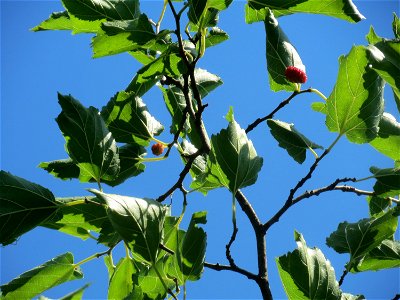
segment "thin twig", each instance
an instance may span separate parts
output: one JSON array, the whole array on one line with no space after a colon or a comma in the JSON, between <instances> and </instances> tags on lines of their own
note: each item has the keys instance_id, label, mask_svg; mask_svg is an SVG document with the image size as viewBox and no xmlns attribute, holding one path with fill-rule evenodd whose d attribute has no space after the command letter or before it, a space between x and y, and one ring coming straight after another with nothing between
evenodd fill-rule
<instances>
[{"instance_id":1,"label":"thin twig","mask_svg":"<svg viewBox=\"0 0 400 300\"><path fill-rule=\"evenodd\" d=\"M238 229L236 225L235 225L233 229L233 231L230 239L227 245L226 246L226 258L228 259L230 266L234 267L238 267L237 266L231 254L231 253L230 249L236 238L238 231Z\"/></svg>"},{"instance_id":2,"label":"thin twig","mask_svg":"<svg viewBox=\"0 0 400 300\"><path fill-rule=\"evenodd\" d=\"M226 270L234 272L241 274L245 276L249 279L253 280L257 280L257 275L250 272L239 267L235 266L226 265L222 265L218 263L217 264L213 264L206 262L204 264L205 268L206 267L213 270L217 271L221 271Z\"/></svg>"},{"instance_id":3,"label":"thin twig","mask_svg":"<svg viewBox=\"0 0 400 300\"><path fill-rule=\"evenodd\" d=\"M342 285L345 278L348 273L348 271L349 270L345 269L341 277L340 276L339 285L340 287Z\"/></svg>"},{"instance_id":4,"label":"thin twig","mask_svg":"<svg viewBox=\"0 0 400 300\"><path fill-rule=\"evenodd\" d=\"M286 99L279 104L272 112L265 116L257 119L251 124L246 128L245 132L248 133L258 126L261 123L269 119L273 118L274 114L284 107L289 104L292 99L296 96L303 93L308 93L312 92L312 89L307 89L305 90L299 91L295 91Z\"/></svg>"}]
</instances>

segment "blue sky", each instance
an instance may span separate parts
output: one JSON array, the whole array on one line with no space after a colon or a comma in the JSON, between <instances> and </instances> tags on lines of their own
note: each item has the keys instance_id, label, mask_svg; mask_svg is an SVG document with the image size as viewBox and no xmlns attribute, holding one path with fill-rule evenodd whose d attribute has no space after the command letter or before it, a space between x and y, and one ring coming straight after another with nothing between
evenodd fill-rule
<instances>
[{"instance_id":1,"label":"blue sky","mask_svg":"<svg viewBox=\"0 0 400 300\"><path fill-rule=\"evenodd\" d=\"M47 18L51 12L63 10L61 4L56 1L1 1L1 169L5 170L47 187L58 197L87 195L86 189L94 186L76 181L59 181L36 166L41 162L65 158L64 140L54 119L61 112L57 102L57 91L71 94L86 106L102 107L115 92L123 90L140 66L127 54L97 59L91 59L90 35L72 35L68 32L47 32L33 33L28 30ZM248 25L244 23L244 1L235 1L228 10L221 14L219 26L230 34L230 40L207 51L198 66L222 77L224 84L205 99L209 105L204 116L209 135L227 126L224 116L232 104L236 119L244 128L257 118L267 114L290 94L269 92L265 58L265 34L263 23ZM357 6L366 19L356 25L341 20L323 16L309 15L293 15L279 19L281 25L299 52L306 67L309 80L303 87L315 87L328 96L335 83L338 67L338 57L349 52L353 45L366 44L365 37L371 24L380 36L392 37L392 11L400 12L399 1L356 1ZM325 239L343 221L355 222L369 215L365 198L337 192L306 200L288 211L267 235L269 277L274 298L286 299L273 259L296 248L293 235L295 229L303 234L309 246L320 248L335 268L338 279L349 256L338 254L325 245ZM243 190L264 222L281 207L290 189L305 175L313 161L310 155L302 166L295 163L270 135L267 126L260 126L248 135L265 162L256 184ZM14 244L1 249L1 285L23 272L70 250L78 261L105 249L90 241L83 242L55 231L39 228L22 237ZM392 167L392 162L367 145L353 145L343 138L325 160L305 188L310 189L327 185L339 177L367 177L369 166ZM210 192L208 198L194 192L189 198L189 213L208 209L208 222L205 228L208 234L207 261L225 263L225 246L231 234L231 195L223 189ZM260 294L256 285L240 275L206 269L203 278L198 282L188 284L188 297L208 299L259 298ZM114 189L106 187L105 191L139 197L158 197L176 181L181 165L178 155L174 152L167 161L148 163L145 173ZM291 123L312 140L327 147L336 136L326 130L323 116L310 110L310 103L321 100L316 95L306 94L298 97L289 108L279 113L276 118ZM398 269L347 276L342 288L346 292L365 295L369 299L391 299L399 290L400 274ZM55 299L89 282L93 283L85 293L85 299L102 299L106 297L107 273L103 263L101 259L83 265L84 281L73 281L44 294ZM252 270L256 270L255 243L249 222L239 209L238 214L239 236L232 249L237 264ZM151 112L168 128L170 120L160 93L156 88L143 97ZM142 1L141 10L156 20L160 10L160 1ZM385 90L385 109L399 119L390 89ZM174 195L174 213L179 214L181 199L180 195ZM358 188L371 190L373 181L359 183ZM160 138L167 142L171 139L167 130ZM164 26L172 25L167 14ZM115 261L122 249L116 249Z\"/></svg>"}]
</instances>

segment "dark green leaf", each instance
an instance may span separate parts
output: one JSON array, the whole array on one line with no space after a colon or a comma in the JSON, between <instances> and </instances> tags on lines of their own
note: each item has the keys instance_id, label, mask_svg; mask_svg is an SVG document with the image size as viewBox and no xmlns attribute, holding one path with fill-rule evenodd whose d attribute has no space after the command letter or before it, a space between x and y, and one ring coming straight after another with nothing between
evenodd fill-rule
<instances>
[{"instance_id":1,"label":"dark green leaf","mask_svg":"<svg viewBox=\"0 0 400 300\"><path fill-rule=\"evenodd\" d=\"M60 298L59 300L81 300L83 298L83 294L86 289L91 285L89 284L87 284L82 287L72 292L65 296Z\"/></svg>"},{"instance_id":2,"label":"dark green leaf","mask_svg":"<svg viewBox=\"0 0 400 300\"><path fill-rule=\"evenodd\" d=\"M152 26L148 18L144 13L138 19L131 20L104 22L102 25L103 34L98 34L92 41L92 46L95 59L96 58L108 55L112 55L128 51L134 50L157 38Z\"/></svg>"},{"instance_id":3,"label":"dark green leaf","mask_svg":"<svg viewBox=\"0 0 400 300\"><path fill-rule=\"evenodd\" d=\"M127 257L123 257L118 263L112 275L109 283L108 294L108 299L126 299L132 292L134 288L133 283L132 277L137 271L133 261Z\"/></svg>"},{"instance_id":4,"label":"dark green leaf","mask_svg":"<svg viewBox=\"0 0 400 300\"><path fill-rule=\"evenodd\" d=\"M117 142L122 142L137 145L148 146L153 137L158 135L163 131L164 127L148 112L147 107L143 102L141 98L137 97L134 93L127 93L122 91L115 95L102 110L101 114L105 122L115 138Z\"/></svg>"},{"instance_id":5,"label":"dark green leaf","mask_svg":"<svg viewBox=\"0 0 400 300\"><path fill-rule=\"evenodd\" d=\"M381 169L375 167L371 167L370 170L374 175L377 181L374 186L374 192L382 197L392 196L396 196L400 194L400 167Z\"/></svg>"},{"instance_id":6,"label":"dark green leaf","mask_svg":"<svg viewBox=\"0 0 400 300\"><path fill-rule=\"evenodd\" d=\"M124 240L135 256L135 258L139 258L149 263L154 263L159 249L159 245L162 239L163 224L167 210L167 208L154 200L129 197L104 193L91 189L90 191L108 204L107 214L114 228Z\"/></svg>"},{"instance_id":7,"label":"dark green leaf","mask_svg":"<svg viewBox=\"0 0 400 300\"><path fill-rule=\"evenodd\" d=\"M352 223L344 222L339 224L338 229L329 236L326 241L328 246L333 248L337 253L350 253L350 260L348 264L349 269L357 265L363 257L369 253L373 249L381 244L386 239L392 238L396 230L398 221L398 216L400 212L400 208L391 209L378 217L373 217L361 220L356 223Z\"/></svg>"},{"instance_id":8,"label":"dark green leaf","mask_svg":"<svg viewBox=\"0 0 400 300\"><path fill-rule=\"evenodd\" d=\"M393 31L395 38L396 38L400 39L400 21L396 14L397 13L393 13L394 16L392 24Z\"/></svg>"},{"instance_id":9,"label":"dark green leaf","mask_svg":"<svg viewBox=\"0 0 400 300\"><path fill-rule=\"evenodd\" d=\"M1 286L2 299L6 300L10 299L30 299L53 287L61 284L65 282L77 279L81 279L83 276L78 266L74 265L73 256L71 253L65 253L33 269L22 274L8 283Z\"/></svg>"},{"instance_id":10,"label":"dark green leaf","mask_svg":"<svg viewBox=\"0 0 400 300\"><path fill-rule=\"evenodd\" d=\"M182 248L181 252L182 258L182 262L181 271L184 276L185 280L189 280L194 281L200 279L204 266L206 247L207 242L206 241L207 236L205 232L202 228L198 227L198 224L205 224L207 220L206 221L206 216L207 212L203 211L204 212L198 212L193 214L187 231L182 243Z\"/></svg>"},{"instance_id":11,"label":"dark green leaf","mask_svg":"<svg viewBox=\"0 0 400 300\"><path fill-rule=\"evenodd\" d=\"M67 10L70 16L74 16L81 20L95 21L93 20L129 20L134 19L138 17L140 13L139 4L139 0L62 0L63 5Z\"/></svg>"},{"instance_id":12,"label":"dark green leaf","mask_svg":"<svg viewBox=\"0 0 400 300\"><path fill-rule=\"evenodd\" d=\"M266 40L266 50L267 66L270 86L273 91L278 91L282 90L293 91L297 89L297 84L288 81L285 76L285 71L287 67L294 66L305 71L305 68L297 51L283 31L279 25L271 10L270 9L264 23L267 37Z\"/></svg>"},{"instance_id":13,"label":"dark green leaf","mask_svg":"<svg viewBox=\"0 0 400 300\"><path fill-rule=\"evenodd\" d=\"M79 179L85 182L90 181L92 178L98 182L102 179L111 181L115 179L119 171L119 162L117 145L111 133L107 128L97 109L93 107L87 108L83 107L82 104L71 96L65 96L58 94L59 103L62 108L62 111L56 120L66 140L66 148L70 157L77 164L80 169Z\"/></svg>"},{"instance_id":14,"label":"dark green leaf","mask_svg":"<svg viewBox=\"0 0 400 300\"><path fill-rule=\"evenodd\" d=\"M57 178L64 180L75 178L79 178L80 170L79 168L72 159L60 159L62 160L58 160L47 162L43 162L39 164L39 167L45 170L52 175Z\"/></svg>"},{"instance_id":15,"label":"dark green leaf","mask_svg":"<svg viewBox=\"0 0 400 300\"><path fill-rule=\"evenodd\" d=\"M334 270L330 262L324 256L320 249L316 248L308 248L302 235L295 231L295 239L298 249L277 258L276 260L280 277L287 295L289 299L298 300L305 299L341 299L342 292L336 279Z\"/></svg>"},{"instance_id":16,"label":"dark green leaf","mask_svg":"<svg viewBox=\"0 0 400 300\"><path fill-rule=\"evenodd\" d=\"M296 13L302 13L321 14L345 20L351 22L358 22L365 19L351 0L297 0L291 1L269 0L248 0L248 8L246 8L246 22L249 23L255 22L263 20L261 16L256 15L266 13L265 8L269 8L277 12L277 15L284 15ZM259 12L252 12L255 10Z\"/></svg>"},{"instance_id":17,"label":"dark green leaf","mask_svg":"<svg viewBox=\"0 0 400 300\"><path fill-rule=\"evenodd\" d=\"M52 229L74 236L78 237L84 240L93 236L91 232L99 233L104 225L107 224L108 219L106 211L99 200L94 197L76 197L72 198L57 198L56 200L59 206L56 212L41 225L41 226Z\"/></svg>"},{"instance_id":18,"label":"dark green leaf","mask_svg":"<svg viewBox=\"0 0 400 300\"><path fill-rule=\"evenodd\" d=\"M315 149L317 148L322 149L324 148L312 142L299 132L295 129L293 124L289 124L281 121L269 119L267 123L271 130L271 132L275 139L279 142L279 146L283 148L300 164L304 162L306 157L306 149Z\"/></svg>"},{"instance_id":19,"label":"dark green leaf","mask_svg":"<svg viewBox=\"0 0 400 300\"><path fill-rule=\"evenodd\" d=\"M350 141L356 143L364 143L369 142L377 136L380 121L383 111L383 90L384 82L369 66L367 51L365 47L361 46L354 46L347 56L341 56L339 60L339 72L336 84L333 91L327 101L327 112L326 125L330 131L337 132L341 135L345 134Z\"/></svg>"},{"instance_id":20,"label":"dark green leaf","mask_svg":"<svg viewBox=\"0 0 400 300\"><path fill-rule=\"evenodd\" d=\"M33 183L4 171L0 171L0 224L2 224L0 228L0 244L5 245L10 244L23 234L39 225L48 218L56 211L57 207L54 196L49 190L39 185Z\"/></svg>"},{"instance_id":21,"label":"dark green leaf","mask_svg":"<svg viewBox=\"0 0 400 300\"><path fill-rule=\"evenodd\" d=\"M395 161L400 159L400 124L391 114L387 113L383 113L382 117L379 123L379 128L378 135L375 139L370 142L370 145L383 154L389 157Z\"/></svg>"},{"instance_id":22,"label":"dark green leaf","mask_svg":"<svg viewBox=\"0 0 400 300\"><path fill-rule=\"evenodd\" d=\"M387 239L383 241L380 245L369 252L357 267L354 268L350 271L354 272L371 271L376 271L384 269L392 268L396 268L400 267L400 242Z\"/></svg>"},{"instance_id":23,"label":"dark green leaf","mask_svg":"<svg viewBox=\"0 0 400 300\"><path fill-rule=\"evenodd\" d=\"M391 206L391 202L390 199L388 199L376 196L371 196L373 197L367 197L367 199L369 207L370 216L375 216L380 214L384 212L387 208Z\"/></svg>"},{"instance_id":24,"label":"dark green leaf","mask_svg":"<svg viewBox=\"0 0 400 300\"><path fill-rule=\"evenodd\" d=\"M253 184L256 182L258 175L263 163L263 159L257 155L256 151L252 143L247 137L245 132L234 119L232 112L227 116L230 121L227 129L223 129L216 135L212 135L211 142L212 149L207 162L207 171L203 174L197 177L195 181L192 183L191 187L205 193L210 189L215 188L220 186L224 186L234 193L239 189Z\"/></svg>"},{"instance_id":25,"label":"dark green leaf","mask_svg":"<svg viewBox=\"0 0 400 300\"><path fill-rule=\"evenodd\" d=\"M206 37L206 47L211 47L219 44L229 39L229 38L228 34L219 28L218 27L215 27L211 28L207 36Z\"/></svg>"}]
</instances>

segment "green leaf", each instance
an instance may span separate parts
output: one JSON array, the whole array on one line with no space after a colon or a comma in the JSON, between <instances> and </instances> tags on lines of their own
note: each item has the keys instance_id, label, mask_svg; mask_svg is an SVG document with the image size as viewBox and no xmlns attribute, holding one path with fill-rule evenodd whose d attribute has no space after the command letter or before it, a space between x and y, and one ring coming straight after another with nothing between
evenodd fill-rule
<instances>
[{"instance_id":1,"label":"green leaf","mask_svg":"<svg viewBox=\"0 0 400 300\"><path fill-rule=\"evenodd\" d=\"M55 12L50 15L49 18L33 28L31 30L35 32L49 30L71 30L73 34L84 33L95 33L100 29L101 21L102 20L90 21L81 20L73 16L70 16L66 10L61 12Z\"/></svg>"},{"instance_id":2,"label":"green leaf","mask_svg":"<svg viewBox=\"0 0 400 300\"><path fill-rule=\"evenodd\" d=\"M375 167L371 167L370 170L373 175L377 180L373 188L375 193L381 197L385 197L396 196L400 194L400 167L381 169Z\"/></svg>"},{"instance_id":3,"label":"green leaf","mask_svg":"<svg viewBox=\"0 0 400 300\"><path fill-rule=\"evenodd\" d=\"M190 174L191 174L193 178L202 174L206 171L207 162L206 155L200 155L195 158L195 159L190 170ZM182 158L185 163L188 161L187 157L197 152L198 150L195 146L186 140L185 141L185 138L181 144L182 151L181 152Z\"/></svg>"},{"instance_id":4,"label":"green leaf","mask_svg":"<svg viewBox=\"0 0 400 300\"><path fill-rule=\"evenodd\" d=\"M134 50L157 38L152 26L148 18L144 13L138 18L131 20L104 22L102 25L103 34L99 34L92 39L93 56L96 58Z\"/></svg>"},{"instance_id":5,"label":"green leaf","mask_svg":"<svg viewBox=\"0 0 400 300\"><path fill-rule=\"evenodd\" d=\"M326 115L327 115L327 111L326 104L323 102L315 102L311 104L311 107L314 111L322 113Z\"/></svg>"},{"instance_id":6,"label":"green leaf","mask_svg":"<svg viewBox=\"0 0 400 300\"><path fill-rule=\"evenodd\" d=\"M41 226L59 231L85 240L93 236L91 232L99 233L104 225L107 224L108 219L106 211L99 200L94 197L76 197L72 198L56 198L58 205L57 211L49 218L41 224Z\"/></svg>"},{"instance_id":7,"label":"green leaf","mask_svg":"<svg viewBox=\"0 0 400 300\"><path fill-rule=\"evenodd\" d=\"M203 174L197 177L195 181L192 183L191 187L205 193L209 190L221 186L228 187L231 192L236 193L237 190L253 184L256 182L258 175L263 163L263 159L257 155L256 151L252 143L247 137L245 132L234 119L231 113L231 121L226 129L221 130L218 134L212 136L211 141L211 151L207 163L207 171Z\"/></svg>"},{"instance_id":8,"label":"green leaf","mask_svg":"<svg viewBox=\"0 0 400 300\"><path fill-rule=\"evenodd\" d=\"M134 144L138 144L142 146L148 146L153 137L158 135L163 131L164 127L148 112L147 107L143 102L141 98L137 97L134 93L127 93L123 91L115 95L102 110L101 115L118 143L119 142Z\"/></svg>"},{"instance_id":9,"label":"green leaf","mask_svg":"<svg viewBox=\"0 0 400 300\"><path fill-rule=\"evenodd\" d=\"M271 10L270 9L264 23L267 37L266 40L266 50L267 66L270 86L273 91L281 91L279 90L293 91L297 89L297 84L288 81L285 76L285 71L287 67L294 66L305 71L305 68L297 51L279 25Z\"/></svg>"},{"instance_id":10,"label":"green leaf","mask_svg":"<svg viewBox=\"0 0 400 300\"><path fill-rule=\"evenodd\" d=\"M362 258L366 255L373 249L381 244L386 239L391 239L396 231L400 209L396 207L377 217L373 217L360 220L356 223L352 223L344 222L339 224L338 229L329 236L326 241L327 245L339 253L350 253L350 260L348 264L348 269L350 269L358 264Z\"/></svg>"},{"instance_id":11,"label":"green leaf","mask_svg":"<svg viewBox=\"0 0 400 300\"><path fill-rule=\"evenodd\" d=\"M138 17L140 13L139 4L139 0L62 0L63 5L67 10L70 16L72 15L81 20L93 21L96 20L129 20L134 19Z\"/></svg>"},{"instance_id":12,"label":"green leaf","mask_svg":"<svg viewBox=\"0 0 400 300\"><path fill-rule=\"evenodd\" d=\"M396 268L400 267L400 242L388 239L383 241L380 245L369 252L364 258L359 265L351 270L352 272L375 271L392 268Z\"/></svg>"},{"instance_id":13,"label":"green leaf","mask_svg":"<svg viewBox=\"0 0 400 300\"><path fill-rule=\"evenodd\" d=\"M190 22L197 27L200 31L204 28L214 26L216 25L218 19L218 15L219 11L224 10L229 7L233 0L188 0L189 5L188 16Z\"/></svg>"},{"instance_id":14,"label":"green leaf","mask_svg":"<svg viewBox=\"0 0 400 300\"><path fill-rule=\"evenodd\" d=\"M65 253L33 269L22 274L8 283L0 287L2 294L2 299L6 300L11 299L30 299L49 289L65 282L77 279L81 279L83 276L78 266L74 265L73 256L71 253Z\"/></svg>"},{"instance_id":15,"label":"green leaf","mask_svg":"<svg viewBox=\"0 0 400 300\"><path fill-rule=\"evenodd\" d=\"M80 172L80 170L76 163L71 159L70 158L68 159L64 159L47 162L43 162L39 164L39 167L43 169L55 177L64 180L75 178L79 178Z\"/></svg>"},{"instance_id":16,"label":"green leaf","mask_svg":"<svg viewBox=\"0 0 400 300\"><path fill-rule=\"evenodd\" d=\"M212 47L217 45L229 39L229 35L224 31L217 27L212 27L206 37L206 47Z\"/></svg>"},{"instance_id":17,"label":"green leaf","mask_svg":"<svg viewBox=\"0 0 400 300\"><path fill-rule=\"evenodd\" d=\"M309 140L303 135L295 129L293 124L289 124L278 120L268 119L267 123L271 130L271 133L274 137L279 143L279 146L286 150L289 154L294 160L301 164L305 161L307 149L315 149L317 148L322 149L324 148L314 143Z\"/></svg>"},{"instance_id":18,"label":"green leaf","mask_svg":"<svg viewBox=\"0 0 400 300\"><path fill-rule=\"evenodd\" d=\"M369 207L370 216L376 216L385 212L387 208L391 206L391 202L390 199L388 199L376 196L371 196L373 197L367 197L367 199Z\"/></svg>"},{"instance_id":19,"label":"green leaf","mask_svg":"<svg viewBox=\"0 0 400 300\"><path fill-rule=\"evenodd\" d=\"M373 70L369 68L369 62L366 48L362 46L354 46L347 56L341 56L339 60L339 72L335 86L327 101L327 110L326 125L330 131L337 132L341 135L345 134L350 141L354 143L364 143L369 142L377 136L380 121L383 111L383 90L384 82Z\"/></svg>"},{"instance_id":20,"label":"green leaf","mask_svg":"<svg viewBox=\"0 0 400 300\"><path fill-rule=\"evenodd\" d=\"M123 257L118 263L112 275L109 283L108 294L108 299L126 299L133 292L134 288L132 277L137 271L133 261L127 257Z\"/></svg>"},{"instance_id":21,"label":"green leaf","mask_svg":"<svg viewBox=\"0 0 400 300\"><path fill-rule=\"evenodd\" d=\"M277 258L276 260L280 277L287 295L289 299L298 300L305 299L340 299L343 294L336 279L334 270L330 262L324 256L320 249L316 248L308 248L302 235L295 231L295 239L298 248L295 250Z\"/></svg>"},{"instance_id":22,"label":"green leaf","mask_svg":"<svg viewBox=\"0 0 400 300\"><path fill-rule=\"evenodd\" d=\"M181 253L182 257L181 262L182 260L181 271L185 280L189 280L194 281L200 279L202 273L204 268L205 255L207 242L206 241L207 236L205 232L202 228L198 227L198 224L204 224L207 222L206 217L207 211L201 211L193 214L187 231L183 239Z\"/></svg>"},{"instance_id":23,"label":"green leaf","mask_svg":"<svg viewBox=\"0 0 400 300\"><path fill-rule=\"evenodd\" d=\"M60 298L59 300L81 300L83 298L83 294L86 289L91 285L89 284L87 284L82 287L72 292L65 296Z\"/></svg>"},{"instance_id":24,"label":"green leaf","mask_svg":"<svg viewBox=\"0 0 400 300\"><path fill-rule=\"evenodd\" d=\"M163 225L166 213L168 208L153 200L129 197L119 195L107 194L91 189L90 191L108 204L107 214L114 228L120 235L136 257L141 259L149 263L154 263L159 249L159 245L162 239Z\"/></svg>"},{"instance_id":25,"label":"green leaf","mask_svg":"<svg viewBox=\"0 0 400 300\"><path fill-rule=\"evenodd\" d=\"M52 213L56 211L57 207L54 196L49 190L37 184L33 183L4 171L0 171L0 222L1 226L0 233L0 243L4 246L15 241L18 237L39 225L52 215Z\"/></svg>"},{"instance_id":26,"label":"green leaf","mask_svg":"<svg viewBox=\"0 0 400 300\"><path fill-rule=\"evenodd\" d=\"M255 22L263 20L261 16L256 15L261 15L266 12L265 8L269 8L277 12L277 15L286 15L296 13L300 13L321 14L345 20L351 22L358 22L366 18L358 11L358 9L351 0L296 0L292 1L266 0L248 0L248 8L246 8L246 22L249 23Z\"/></svg>"},{"instance_id":27,"label":"green leaf","mask_svg":"<svg viewBox=\"0 0 400 300\"><path fill-rule=\"evenodd\" d=\"M396 14L397 13L393 13L394 16L392 24L393 31L395 38L400 39L400 21Z\"/></svg>"},{"instance_id":28,"label":"green leaf","mask_svg":"<svg viewBox=\"0 0 400 300\"><path fill-rule=\"evenodd\" d=\"M119 171L119 162L117 145L111 133L107 128L97 109L93 107L87 108L83 107L82 104L71 96L65 96L58 94L59 103L62 108L62 111L56 120L66 140L66 148L69 155L80 169L79 179L84 182L88 182L92 178L98 182L102 179L111 181L115 179Z\"/></svg>"},{"instance_id":29,"label":"green leaf","mask_svg":"<svg viewBox=\"0 0 400 300\"><path fill-rule=\"evenodd\" d=\"M391 114L384 112L381 119L379 123L379 128L378 135L375 139L370 142L370 145L383 154L389 157L395 161L400 160L400 124Z\"/></svg>"}]
</instances>

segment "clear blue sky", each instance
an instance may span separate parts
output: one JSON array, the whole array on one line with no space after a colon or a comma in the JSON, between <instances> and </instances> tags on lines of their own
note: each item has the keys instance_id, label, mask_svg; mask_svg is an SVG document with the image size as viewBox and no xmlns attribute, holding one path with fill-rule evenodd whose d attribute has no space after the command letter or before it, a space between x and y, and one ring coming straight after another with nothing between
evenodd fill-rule
<instances>
[{"instance_id":1,"label":"clear blue sky","mask_svg":"<svg viewBox=\"0 0 400 300\"><path fill-rule=\"evenodd\" d=\"M101 108L116 91L123 90L140 66L127 54L91 60L90 35L72 35L68 32L47 32L33 33L28 30L47 18L51 12L63 10L59 1L1 1L1 168L51 189L56 196L71 196L86 195L90 184L80 184L77 180L62 182L36 167L40 162L65 158L64 140L54 119L60 113L56 93L70 93L87 106L91 105ZM225 115L230 105L234 106L236 119L244 128L255 119L268 113L290 94L269 92L265 59L265 36L263 23L248 25L244 23L244 1L234 1L230 8L221 14L219 26L230 34L230 40L207 51L199 66L222 77L224 84L205 99L209 106L204 114L209 134L226 127ZM347 53L353 45L364 44L371 23L380 36L392 37L392 11L400 12L399 1L356 1L357 6L366 19L356 25L328 17L312 15L296 15L279 19L281 25L299 52L306 67L309 80L304 87L313 86L329 96L336 79L339 56ZM348 255L339 255L325 245L325 238L344 220L354 222L369 215L365 198L336 192L309 199L288 211L267 235L269 277L274 298L286 299L277 271L274 258L296 248L293 235L295 229L302 233L310 247L318 246L332 263L339 278L348 259ZM305 174L313 160L310 155L303 165L297 165L271 137L267 126L260 126L249 135L265 162L257 184L243 190L264 222L281 207L290 189ZM104 248L90 241L83 242L55 231L39 228L22 237L14 244L1 249L1 284L5 283L23 272L67 251L74 253L76 262ZM310 189L324 186L339 177L367 177L369 166L392 167L392 162L367 145L355 146L342 139L305 188ZM209 211L206 229L208 236L207 261L226 263L224 252L231 233L231 195L223 189L210 192L208 198L194 193L189 196L189 213L205 209ZM259 298L258 286L240 275L227 272L217 272L206 269L203 278L194 284L188 284L188 297L208 299ZM106 187L106 192L119 193L139 197L158 197L175 182L182 166L175 152L167 161L147 164L146 172L115 189ZM326 146L336 137L325 128L324 117L310 110L310 103L320 100L314 95L305 94L298 97L291 107L279 113L276 118L293 124L313 141ZM369 299L391 299L399 290L400 270L348 274L342 287L345 292L364 295ZM71 282L44 294L55 299L89 282L93 283L85 293L84 299L105 299L107 291L107 275L104 263L100 259L83 265L84 280ZM239 209L238 214L239 236L232 250L238 265L256 270L255 243L249 223ZM151 112L168 128L170 121L160 93L156 88L143 97ZM141 10L156 20L161 1L142 1ZM386 111L390 112L399 120L391 92L388 88L385 93ZM371 190L373 181L356 185L361 188ZM180 195L176 195L174 212L179 214ZM171 138L167 130L160 138L168 142ZM115 261L121 251L117 248Z\"/></svg>"}]
</instances>

